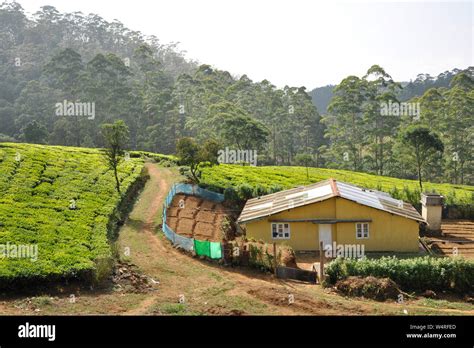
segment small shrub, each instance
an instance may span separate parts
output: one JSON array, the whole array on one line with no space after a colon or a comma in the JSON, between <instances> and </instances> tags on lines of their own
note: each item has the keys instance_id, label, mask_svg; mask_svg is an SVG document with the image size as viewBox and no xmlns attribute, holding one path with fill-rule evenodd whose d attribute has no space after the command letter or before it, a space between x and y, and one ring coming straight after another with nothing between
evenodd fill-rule
<instances>
[{"instance_id":1,"label":"small shrub","mask_svg":"<svg viewBox=\"0 0 474 348\"><path fill-rule=\"evenodd\" d=\"M253 197L253 191L251 186L247 184L243 184L238 187L238 195L240 199L245 201Z\"/></svg>"},{"instance_id":2,"label":"small shrub","mask_svg":"<svg viewBox=\"0 0 474 348\"><path fill-rule=\"evenodd\" d=\"M232 187L227 187L224 191L224 197L225 201L236 202L240 201L239 200L239 196L235 189Z\"/></svg>"},{"instance_id":3,"label":"small shrub","mask_svg":"<svg viewBox=\"0 0 474 348\"><path fill-rule=\"evenodd\" d=\"M233 231L231 222L229 218L230 217L225 216L221 224L221 230L222 238L224 241L233 239Z\"/></svg>"},{"instance_id":4,"label":"small shrub","mask_svg":"<svg viewBox=\"0 0 474 348\"><path fill-rule=\"evenodd\" d=\"M165 314L174 315L182 315L186 313L187 311L186 306L183 304L174 304L170 303L168 304L164 304L160 309L161 312Z\"/></svg>"},{"instance_id":5,"label":"small shrub","mask_svg":"<svg viewBox=\"0 0 474 348\"><path fill-rule=\"evenodd\" d=\"M114 260L111 258L100 258L96 260L95 265L96 263L95 272L95 278L93 282L97 285L103 285L106 281L111 275L113 270L114 264Z\"/></svg>"},{"instance_id":6,"label":"small shrub","mask_svg":"<svg viewBox=\"0 0 474 348\"><path fill-rule=\"evenodd\" d=\"M258 197L263 196L267 194L267 192L266 188L261 185L256 185L253 190L253 195L254 197Z\"/></svg>"},{"instance_id":7,"label":"small shrub","mask_svg":"<svg viewBox=\"0 0 474 348\"><path fill-rule=\"evenodd\" d=\"M277 185L273 184L275 185L271 185L268 191L269 194L278 192L283 190L283 187L281 185Z\"/></svg>"},{"instance_id":8,"label":"small shrub","mask_svg":"<svg viewBox=\"0 0 474 348\"><path fill-rule=\"evenodd\" d=\"M53 304L53 298L52 298L48 296L39 296L31 299L32 304L36 307L41 307L48 306Z\"/></svg>"}]
</instances>

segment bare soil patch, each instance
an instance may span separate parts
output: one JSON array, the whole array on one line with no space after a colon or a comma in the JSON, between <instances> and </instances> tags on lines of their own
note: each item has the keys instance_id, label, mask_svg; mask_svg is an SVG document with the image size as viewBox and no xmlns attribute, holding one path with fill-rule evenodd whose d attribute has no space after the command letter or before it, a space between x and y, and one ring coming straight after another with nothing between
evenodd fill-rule
<instances>
[{"instance_id":1,"label":"bare soil patch","mask_svg":"<svg viewBox=\"0 0 474 348\"><path fill-rule=\"evenodd\" d=\"M193 219L180 217L179 219L178 217L177 229L175 232L181 235L189 237L192 237L193 235L194 226L195 222Z\"/></svg>"},{"instance_id":2,"label":"bare soil patch","mask_svg":"<svg viewBox=\"0 0 474 348\"><path fill-rule=\"evenodd\" d=\"M203 199L199 197L181 194L175 195L167 212L167 223L170 228L180 235L187 237L195 238L199 240L206 240L216 242L222 241L223 237L221 231L222 223L228 215L226 213L226 208L222 204Z\"/></svg>"},{"instance_id":3,"label":"bare soil patch","mask_svg":"<svg viewBox=\"0 0 474 348\"><path fill-rule=\"evenodd\" d=\"M271 287L269 288L261 288L257 289L255 288L248 291L248 294L282 309L285 309L295 313L307 315L318 315L333 314L338 312L342 309L336 307L331 303L322 299L317 298L298 291L294 291L290 289L284 289L280 287Z\"/></svg>"}]
</instances>

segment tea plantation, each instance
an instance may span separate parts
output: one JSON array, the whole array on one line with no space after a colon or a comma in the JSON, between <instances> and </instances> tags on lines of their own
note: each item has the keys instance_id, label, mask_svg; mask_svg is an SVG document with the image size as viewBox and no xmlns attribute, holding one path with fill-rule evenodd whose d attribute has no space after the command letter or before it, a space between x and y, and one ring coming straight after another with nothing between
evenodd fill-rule
<instances>
[{"instance_id":1,"label":"tea plantation","mask_svg":"<svg viewBox=\"0 0 474 348\"><path fill-rule=\"evenodd\" d=\"M226 188L233 188L240 199L244 199L312 183L331 178L361 186L387 192L396 198L405 200L415 205L419 205L420 197L420 189L416 180L409 180L373 175L364 173L341 170L318 168L309 168L309 181L307 177L306 167L294 167L274 166L258 167L222 164L215 166L202 168L201 181L200 185L223 193ZM474 186L428 183L424 183L424 191L435 191L444 195L448 205L460 205L468 207L474 206Z\"/></svg>"},{"instance_id":2,"label":"tea plantation","mask_svg":"<svg viewBox=\"0 0 474 348\"><path fill-rule=\"evenodd\" d=\"M0 245L4 251L0 256L0 286L20 281L37 280L46 280L75 277L95 277L100 266L100 260L110 260L112 254L109 239L118 220L119 207L138 183L143 181L143 160L134 157L123 163L118 170L124 196L120 198L115 189L113 173L106 168L102 153L95 149L5 143L0 145ZM37 260L4 253L11 245L37 245Z\"/></svg>"}]
</instances>

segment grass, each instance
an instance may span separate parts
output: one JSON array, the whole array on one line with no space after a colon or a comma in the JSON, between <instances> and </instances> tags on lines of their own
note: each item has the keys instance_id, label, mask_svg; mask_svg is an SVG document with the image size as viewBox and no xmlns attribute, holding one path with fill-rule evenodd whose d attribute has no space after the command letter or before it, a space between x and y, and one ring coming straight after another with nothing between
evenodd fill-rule
<instances>
[{"instance_id":1,"label":"grass","mask_svg":"<svg viewBox=\"0 0 474 348\"><path fill-rule=\"evenodd\" d=\"M157 308L152 311L156 312L157 311L163 314L170 315L188 315L197 314L190 311L189 310L185 304L175 303L163 303L165 304L160 304Z\"/></svg>"},{"instance_id":2,"label":"grass","mask_svg":"<svg viewBox=\"0 0 474 348\"><path fill-rule=\"evenodd\" d=\"M419 303L427 307L439 309L442 308L456 309L461 310L472 309L473 306L464 302L453 302L445 300L439 299L435 299L425 298L421 300L420 299Z\"/></svg>"},{"instance_id":3,"label":"grass","mask_svg":"<svg viewBox=\"0 0 474 348\"><path fill-rule=\"evenodd\" d=\"M419 205L420 193L418 182L414 180L401 179L344 170L317 168L309 168L309 180L306 174L306 168L302 167L268 166L259 167L222 164L215 166L202 168L201 186L209 188L221 193L228 187L234 188L237 192L242 191L242 186L250 186L252 196L269 193L317 182L331 178L369 188L387 192L396 198L409 202L416 206ZM424 182L424 191L437 192L445 196L447 204L462 205L474 205L474 186L434 183Z\"/></svg>"}]
</instances>

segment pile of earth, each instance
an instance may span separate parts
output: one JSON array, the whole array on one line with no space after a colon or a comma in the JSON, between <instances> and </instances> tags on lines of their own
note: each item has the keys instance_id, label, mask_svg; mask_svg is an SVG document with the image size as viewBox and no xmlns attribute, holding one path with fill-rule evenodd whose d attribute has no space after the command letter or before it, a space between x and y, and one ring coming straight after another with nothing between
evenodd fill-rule
<instances>
[{"instance_id":1,"label":"pile of earth","mask_svg":"<svg viewBox=\"0 0 474 348\"><path fill-rule=\"evenodd\" d=\"M124 262L119 262L116 266L112 275L112 281L114 285L115 290L118 291L140 293L144 293L149 292L155 290L159 282L141 273L136 266L130 263Z\"/></svg>"},{"instance_id":2,"label":"pile of earth","mask_svg":"<svg viewBox=\"0 0 474 348\"><path fill-rule=\"evenodd\" d=\"M356 277L352 276L338 281L335 285L336 290L341 293L348 296L362 297L382 301L389 299L397 299L400 292L399 288L395 282L389 278L377 278L372 276L366 277Z\"/></svg>"}]
</instances>

